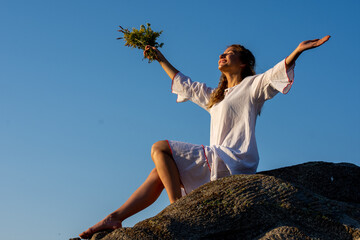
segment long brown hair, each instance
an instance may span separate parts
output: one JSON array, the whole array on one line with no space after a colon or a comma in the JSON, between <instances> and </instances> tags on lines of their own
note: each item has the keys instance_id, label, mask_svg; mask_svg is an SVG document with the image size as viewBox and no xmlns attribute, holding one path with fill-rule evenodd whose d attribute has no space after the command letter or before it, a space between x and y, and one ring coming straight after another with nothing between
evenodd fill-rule
<instances>
[{"instance_id":1,"label":"long brown hair","mask_svg":"<svg viewBox=\"0 0 360 240\"><path fill-rule=\"evenodd\" d=\"M229 48L233 48L235 52L239 53L238 55L241 62L246 65L243 69L241 73L241 76L243 80L245 77L255 75L255 69L254 71L255 63L255 58L253 54L247 49L243 46L238 44L234 44L228 47ZM224 92L227 87L228 89L228 82L225 75L222 73L220 77L220 80L217 88L211 94L209 102L207 106L209 109L214 105L217 103L221 102L224 98Z\"/></svg>"}]
</instances>

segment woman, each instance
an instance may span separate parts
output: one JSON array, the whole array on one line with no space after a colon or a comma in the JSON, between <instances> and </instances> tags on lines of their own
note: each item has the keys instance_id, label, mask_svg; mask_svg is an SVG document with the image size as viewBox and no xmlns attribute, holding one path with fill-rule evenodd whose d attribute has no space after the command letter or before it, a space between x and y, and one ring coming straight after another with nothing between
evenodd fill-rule
<instances>
[{"instance_id":1,"label":"woman","mask_svg":"<svg viewBox=\"0 0 360 240\"><path fill-rule=\"evenodd\" d=\"M254 70L255 59L252 53L241 45L230 45L219 58L218 67L222 74L218 87L214 89L207 87L205 83L194 82L176 69L169 63L159 50L154 47L147 46L144 52L145 57L151 48L156 52L157 60L172 80L172 92L178 95L177 102L192 101L209 112L211 116L210 146L206 146L166 140L157 142L152 146L151 156L155 166L145 181L120 208L92 227L80 234L81 238L90 238L94 233L108 229L114 229L122 227L122 221L152 204L159 196L165 187L171 204L198 187L210 181L226 176L237 174L252 174L256 172L259 160L255 137L255 127L256 119L265 101L273 97L279 92L286 94L290 89L293 82L295 61L303 51L320 46L328 40L330 35L323 38L301 42L295 50L285 59L269 70L262 74L256 75Z\"/></svg>"}]
</instances>

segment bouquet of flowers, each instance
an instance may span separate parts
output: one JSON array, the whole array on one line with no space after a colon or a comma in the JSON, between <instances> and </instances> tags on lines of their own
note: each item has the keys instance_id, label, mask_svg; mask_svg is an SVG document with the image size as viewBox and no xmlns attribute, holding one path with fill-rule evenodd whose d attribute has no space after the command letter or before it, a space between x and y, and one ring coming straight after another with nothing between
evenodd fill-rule
<instances>
[{"instance_id":1,"label":"bouquet of flowers","mask_svg":"<svg viewBox=\"0 0 360 240\"><path fill-rule=\"evenodd\" d=\"M159 43L155 40L161 35L162 31L158 32L153 31L150 26L150 23L146 23L146 25L147 26L141 25L139 30L134 28L133 27L131 32L127 29L122 28L124 27L118 26L121 28L118 31L124 34L124 36L116 39L124 39L125 43L125 46L145 50L145 47L148 45L158 48L161 48L163 45L163 43ZM149 63L155 60L156 60L156 55L153 49L150 49L144 57L144 58L148 58Z\"/></svg>"}]
</instances>

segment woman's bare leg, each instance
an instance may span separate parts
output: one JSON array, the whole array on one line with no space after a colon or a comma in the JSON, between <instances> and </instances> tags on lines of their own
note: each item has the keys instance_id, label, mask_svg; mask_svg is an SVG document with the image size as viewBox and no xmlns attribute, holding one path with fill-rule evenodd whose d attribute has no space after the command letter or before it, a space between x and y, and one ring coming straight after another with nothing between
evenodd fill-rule
<instances>
[{"instance_id":1,"label":"woman's bare leg","mask_svg":"<svg viewBox=\"0 0 360 240\"><path fill-rule=\"evenodd\" d=\"M121 207L109 215L101 221L79 235L81 238L88 239L95 233L101 231L111 229L109 230L113 230L122 227L122 221L140 211L144 209L153 203L159 196L164 188L156 169L153 169L145 181L130 197Z\"/></svg>"},{"instance_id":2,"label":"woman's bare leg","mask_svg":"<svg viewBox=\"0 0 360 240\"><path fill-rule=\"evenodd\" d=\"M181 182L179 174L178 169L172 155L171 150L167 141L158 141L152 146L151 156L154 162L160 178L167 192L171 204L180 198L181 198Z\"/></svg>"},{"instance_id":3,"label":"woman's bare leg","mask_svg":"<svg viewBox=\"0 0 360 240\"><path fill-rule=\"evenodd\" d=\"M151 156L155 164L156 168L152 170L148 177L145 181L131 196L122 206L95 225L79 235L81 238L88 239L95 233L100 231L109 229L112 230L122 227L122 221L149 206L158 198L165 186L171 204L181 197L181 183L178 170L172 156L170 147L166 141L159 141L152 146Z\"/></svg>"}]
</instances>

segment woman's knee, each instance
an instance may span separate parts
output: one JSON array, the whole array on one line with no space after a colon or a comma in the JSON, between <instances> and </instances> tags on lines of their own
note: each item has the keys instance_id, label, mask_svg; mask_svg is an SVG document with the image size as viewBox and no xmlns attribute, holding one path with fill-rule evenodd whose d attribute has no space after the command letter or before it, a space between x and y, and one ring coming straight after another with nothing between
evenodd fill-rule
<instances>
[{"instance_id":1,"label":"woman's knee","mask_svg":"<svg viewBox=\"0 0 360 240\"><path fill-rule=\"evenodd\" d=\"M162 140L153 144L151 150L151 155L152 159L156 158L157 155L162 154L166 154L171 156L171 150L167 141L166 140Z\"/></svg>"}]
</instances>

